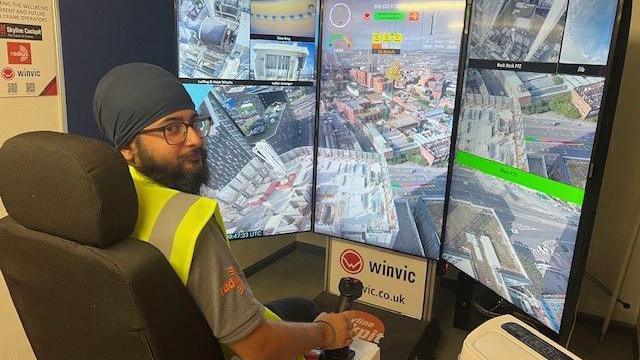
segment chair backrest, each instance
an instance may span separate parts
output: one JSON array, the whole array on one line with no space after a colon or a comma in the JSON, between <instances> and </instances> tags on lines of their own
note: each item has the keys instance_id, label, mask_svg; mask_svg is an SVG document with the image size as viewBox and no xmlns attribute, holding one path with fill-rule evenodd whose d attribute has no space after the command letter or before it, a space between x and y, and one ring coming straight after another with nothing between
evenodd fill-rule
<instances>
[{"instance_id":1,"label":"chair backrest","mask_svg":"<svg viewBox=\"0 0 640 360\"><path fill-rule=\"evenodd\" d=\"M137 218L137 197L126 163L119 153L102 142L78 136L47 132L34 132L20 135L8 140L0 149L0 195L9 215L0 220L0 268L37 359L221 359L222 353L203 316L161 252L145 242L127 238L132 231Z\"/></svg>"}]
</instances>

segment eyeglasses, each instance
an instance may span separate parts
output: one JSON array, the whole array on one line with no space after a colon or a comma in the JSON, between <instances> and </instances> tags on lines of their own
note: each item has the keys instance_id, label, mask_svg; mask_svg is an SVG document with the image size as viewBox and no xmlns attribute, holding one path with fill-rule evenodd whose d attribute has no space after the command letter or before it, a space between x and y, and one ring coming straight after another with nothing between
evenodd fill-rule
<instances>
[{"instance_id":1,"label":"eyeglasses","mask_svg":"<svg viewBox=\"0 0 640 360\"><path fill-rule=\"evenodd\" d=\"M208 136L212 125L212 120L210 116L201 116L196 118L189 124L180 122L171 124L157 128L144 130L141 131L137 134L142 134L156 132L163 132L166 142L170 145L178 145L184 143L187 138L188 128L191 127L202 137Z\"/></svg>"}]
</instances>

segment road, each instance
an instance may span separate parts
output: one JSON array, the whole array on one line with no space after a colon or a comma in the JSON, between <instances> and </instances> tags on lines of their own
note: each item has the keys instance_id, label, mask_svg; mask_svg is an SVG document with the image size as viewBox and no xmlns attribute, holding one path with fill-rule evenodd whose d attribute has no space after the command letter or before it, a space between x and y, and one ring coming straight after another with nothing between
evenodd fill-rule
<instances>
[{"instance_id":1,"label":"road","mask_svg":"<svg viewBox=\"0 0 640 360\"><path fill-rule=\"evenodd\" d=\"M574 244L577 233L577 222L579 215L576 208L571 212L568 205L562 206L557 200L552 200L545 195L526 190L517 185L505 183L489 176L476 173L469 170L459 168L455 172L452 184L451 195L454 199L471 202L476 205L494 209L503 226L510 236L511 242L520 242L531 248L535 247L542 241L558 239L566 244ZM517 234L511 231L514 222L517 228L530 230L518 230Z\"/></svg>"}]
</instances>

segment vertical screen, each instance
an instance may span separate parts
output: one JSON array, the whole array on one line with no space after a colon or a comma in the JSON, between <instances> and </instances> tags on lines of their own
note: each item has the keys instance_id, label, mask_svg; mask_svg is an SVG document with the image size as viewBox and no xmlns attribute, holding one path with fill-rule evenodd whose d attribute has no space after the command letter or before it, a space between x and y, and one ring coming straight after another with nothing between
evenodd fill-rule
<instances>
[{"instance_id":1,"label":"vertical screen","mask_svg":"<svg viewBox=\"0 0 640 360\"><path fill-rule=\"evenodd\" d=\"M323 3L322 46L316 186L315 232L320 233L433 259L439 258L443 210L461 36L465 6L465 1L352 1L328 0Z\"/></svg>"},{"instance_id":2,"label":"vertical screen","mask_svg":"<svg viewBox=\"0 0 640 360\"><path fill-rule=\"evenodd\" d=\"M600 112L617 1L596 0L474 0L472 8L460 114L457 120L457 135L443 256L448 261L556 332L560 330L587 180Z\"/></svg>"},{"instance_id":3,"label":"vertical screen","mask_svg":"<svg viewBox=\"0 0 640 360\"><path fill-rule=\"evenodd\" d=\"M178 34L179 76L194 101L198 114L212 117L213 127L205 141L209 178L201 190L202 194L216 199L220 204L229 239L238 239L307 231L311 230L314 151L314 133L316 110L316 33L318 12L316 0L179 0L176 5Z\"/></svg>"}]
</instances>

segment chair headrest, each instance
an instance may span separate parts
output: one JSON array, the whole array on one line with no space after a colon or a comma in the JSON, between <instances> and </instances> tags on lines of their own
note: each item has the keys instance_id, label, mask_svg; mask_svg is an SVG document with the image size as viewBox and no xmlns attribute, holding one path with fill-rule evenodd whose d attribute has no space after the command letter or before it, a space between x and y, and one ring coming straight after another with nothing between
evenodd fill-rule
<instances>
[{"instance_id":1,"label":"chair headrest","mask_svg":"<svg viewBox=\"0 0 640 360\"><path fill-rule=\"evenodd\" d=\"M132 232L136 222L138 208L136 192L124 158L104 142L80 136L51 132L32 132L16 136L6 141L0 149L0 197L9 215L24 227L95 247L108 247L125 238Z\"/></svg>"}]
</instances>

